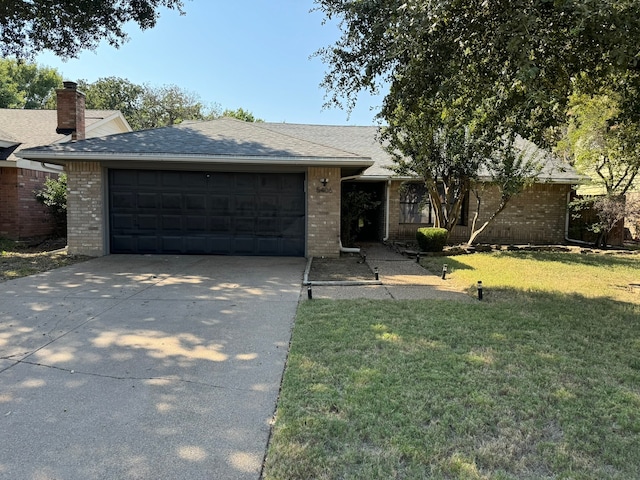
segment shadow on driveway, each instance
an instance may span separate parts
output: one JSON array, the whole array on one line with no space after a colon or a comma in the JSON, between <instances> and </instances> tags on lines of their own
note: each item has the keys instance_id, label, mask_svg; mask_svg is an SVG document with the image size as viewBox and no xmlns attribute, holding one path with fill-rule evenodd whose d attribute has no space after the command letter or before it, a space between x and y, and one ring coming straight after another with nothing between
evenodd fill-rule
<instances>
[{"instance_id":1,"label":"shadow on driveway","mask_svg":"<svg viewBox=\"0 0 640 480\"><path fill-rule=\"evenodd\" d=\"M258 479L267 442L306 264L303 258L184 256L111 256L0 284L0 478L59 479L137 478Z\"/></svg>"}]
</instances>

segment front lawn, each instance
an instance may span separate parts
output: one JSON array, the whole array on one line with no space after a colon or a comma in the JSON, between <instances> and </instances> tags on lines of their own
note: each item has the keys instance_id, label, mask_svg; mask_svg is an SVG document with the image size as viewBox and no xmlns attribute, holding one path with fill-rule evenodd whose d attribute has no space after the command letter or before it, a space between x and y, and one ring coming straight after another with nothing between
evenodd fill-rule
<instances>
[{"instance_id":1,"label":"front lawn","mask_svg":"<svg viewBox=\"0 0 640 480\"><path fill-rule=\"evenodd\" d=\"M586 256L578 254L478 254L434 261L434 271L441 271L441 262L448 262L451 274L448 280L469 286L471 294L476 281L483 280L487 294L484 301L473 304L438 301L305 301L300 305L264 474L266 479L385 479L389 478L480 479L537 479L546 478L619 479L640 478L640 292L628 284L640 282L640 256Z\"/></svg>"}]
</instances>

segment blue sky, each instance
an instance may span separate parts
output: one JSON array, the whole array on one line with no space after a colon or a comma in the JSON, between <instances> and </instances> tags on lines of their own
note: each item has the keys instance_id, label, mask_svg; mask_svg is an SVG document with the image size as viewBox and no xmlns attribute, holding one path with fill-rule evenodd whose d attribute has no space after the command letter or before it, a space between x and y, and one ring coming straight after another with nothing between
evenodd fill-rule
<instances>
[{"instance_id":1,"label":"blue sky","mask_svg":"<svg viewBox=\"0 0 640 480\"><path fill-rule=\"evenodd\" d=\"M141 32L133 23L127 29L131 39L118 50L104 43L95 51L85 51L76 59L64 61L46 52L35 59L41 65L57 68L66 80L84 79L91 82L99 78L112 76L124 78L134 83L156 86L174 84L199 96L205 103L231 109L242 107L265 121L294 123L372 125L382 98L362 94L352 114L338 109L323 109L325 91L320 85L327 67L318 58L309 58L314 52L335 42L340 37L336 24L322 24L322 12L312 12L313 0L235 0L231 1L185 0L186 15L181 16L175 11L163 10L155 28Z\"/></svg>"}]
</instances>

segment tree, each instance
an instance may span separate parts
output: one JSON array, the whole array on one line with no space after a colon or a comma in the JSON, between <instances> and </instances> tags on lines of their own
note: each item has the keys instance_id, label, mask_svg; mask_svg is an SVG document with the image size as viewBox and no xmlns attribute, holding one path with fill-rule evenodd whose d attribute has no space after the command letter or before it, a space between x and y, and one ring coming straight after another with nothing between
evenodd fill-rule
<instances>
[{"instance_id":1,"label":"tree","mask_svg":"<svg viewBox=\"0 0 640 480\"><path fill-rule=\"evenodd\" d=\"M133 129L137 130L142 128L138 121L138 112L141 105L141 100L145 91L145 87L133 83L125 79L116 77L101 78L90 84L85 80L78 80L78 89L85 94L86 107L90 109L119 110L127 120Z\"/></svg>"},{"instance_id":2,"label":"tree","mask_svg":"<svg viewBox=\"0 0 640 480\"><path fill-rule=\"evenodd\" d=\"M384 121L401 105L404 110L418 112L425 99L464 111L467 118L488 130L512 129L539 144L545 138L546 129L562 123L569 96L578 81L585 90L595 91L615 78L615 89L626 94L621 114L637 120L640 116L640 75L637 39L640 35L640 2L632 0L603 0L596 2L577 2L566 0L446 0L435 2L420 0L379 0L363 1L315 0L329 20L338 19L343 34L335 44L318 52L329 68L323 83L330 93L329 103L352 107L361 91L377 91L383 84L391 87L383 102L381 116Z\"/></svg>"},{"instance_id":3,"label":"tree","mask_svg":"<svg viewBox=\"0 0 640 480\"><path fill-rule=\"evenodd\" d=\"M588 229L597 234L595 246L606 246L608 235L614 227L626 217L634 214L632 204L627 205L625 195L635 186L640 170L640 129L637 123L620 117L621 97L607 87L596 94L585 94L577 91L570 97L568 114L569 119L564 136L557 144L557 150L567 158L575 167L577 171L591 179L586 187L588 195L573 202L572 207L578 212L587 208L594 208L597 214L597 220L590 225Z\"/></svg>"},{"instance_id":4,"label":"tree","mask_svg":"<svg viewBox=\"0 0 640 480\"><path fill-rule=\"evenodd\" d=\"M489 142L471 129L454 122L445 122L434 118L425 107L421 114L415 114L398 107L389 121L389 125L382 129L381 139L387 144L387 150L393 155L396 173L400 175L413 175L421 178L425 185L435 213L434 228L445 228L449 233L458 222L463 203L468 192L472 181L477 175L483 160L491 151Z\"/></svg>"},{"instance_id":5,"label":"tree","mask_svg":"<svg viewBox=\"0 0 640 480\"><path fill-rule=\"evenodd\" d=\"M619 118L636 124L640 117L640 61L636 40L640 34L640 2L632 0L604 0L596 2L575 2L568 0L445 0L434 2L419 0L379 0L361 1L315 0L328 20L338 20L342 35L336 43L317 52L329 67L322 84L329 93L328 104L353 108L361 91L376 92L388 86L378 118L389 125L390 134L382 136L398 154L396 160L400 169L407 169L424 178L441 225L450 230L459 210L460 199L477 169L490 157L485 148L500 149L518 134L544 146L553 144L548 132L563 123L570 94L578 87L590 94L608 85L622 97ZM505 192L522 183L522 171L506 162L496 171L513 175ZM436 195L438 181L442 182L441 191Z\"/></svg>"},{"instance_id":6,"label":"tree","mask_svg":"<svg viewBox=\"0 0 640 480\"><path fill-rule=\"evenodd\" d=\"M523 140L516 145L517 138L515 132L498 137L460 123L456 114L445 120L424 107L422 115L410 114L399 108L390 120L390 125L382 129L382 136L394 158L396 172L401 175L415 175L424 182L435 215L434 227L446 229L450 233L459 222L463 204L470 193L474 193L476 198L476 210L473 218L468 241L469 246L506 207L511 199L522 192L527 185L533 182L541 167L534 148L525 149ZM500 196L498 204L480 227L475 228L481 212L481 191L487 186L496 186ZM480 173L489 178L479 179Z\"/></svg>"},{"instance_id":7,"label":"tree","mask_svg":"<svg viewBox=\"0 0 640 480\"><path fill-rule=\"evenodd\" d=\"M572 94L569 101L568 122L565 135L557 144L557 150L569 160L579 172L589 177L591 186L596 190L611 196L625 195L633 187L640 171L640 126L620 117L621 98L614 92L607 89L597 94L587 94L579 92Z\"/></svg>"},{"instance_id":8,"label":"tree","mask_svg":"<svg viewBox=\"0 0 640 480\"><path fill-rule=\"evenodd\" d=\"M0 59L0 108L16 108L35 109L48 108L55 97L55 89L62 87L63 78L56 69L39 66L33 63L20 62L14 59Z\"/></svg>"},{"instance_id":9,"label":"tree","mask_svg":"<svg viewBox=\"0 0 640 480\"><path fill-rule=\"evenodd\" d=\"M90 109L105 109L120 110L134 130L162 127L175 124L187 120L205 120L219 117L218 109L215 105L208 107L202 102L197 94L189 92L175 85L167 85L158 87L135 84L125 79L116 77L108 77L99 79L91 84L84 80L79 80L79 88L86 96L86 107Z\"/></svg>"},{"instance_id":10,"label":"tree","mask_svg":"<svg viewBox=\"0 0 640 480\"><path fill-rule=\"evenodd\" d=\"M175 85L167 85L159 87L151 87L147 85L141 99L141 104L138 113L138 120L142 128L154 128L176 124L186 120L209 120L219 116L215 106L208 108L202 103L198 95L187 91Z\"/></svg>"},{"instance_id":11,"label":"tree","mask_svg":"<svg viewBox=\"0 0 640 480\"><path fill-rule=\"evenodd\" d=\"M67 177L65 173L61 173L57 178L47 178L41 188L33 193L38 202L46 206L54 221L55 229L54 234L61 236L66 236L67 218Z\"/></svg>"},{"instance_id":12,"label":"tree","mask_svg":"<svg viewBox=\"0 0 640 480\"><path fill-rule=\"evenodd\" d=\"M123 27L126 22L135 22L143 30L154 27L159 16L159 7L178 10L183 15L183 0L103 0L81 1L55 0L3 0L0 4L0 55L21 58L31 58L36 54L48 49L63 58L76 57L83 49L95 49L103 39L116 48L128 39Z\"/></svg>"},{"instance_id":13,"label":"tree","mask_svg":"<svg viewBox=\"0 0 640 480\"><path fill-rule=\"evenodd\" d=\"M472 245L476 239L507 206L510 200L521 193L528 186L532 184L542 168L539 158L539 152L531 146L528 148L516 145L516 138L512 136L505 139L502 145L493 151L483 166L487 171L490 180L486 182L477 182L473 191L476 201L476 208L470 228L470 234L467 244ZM499 194L499 202L481 226L477 227L477 223L480 216L482 197L480 191L488 187L497 187Z\"/></svg>"},{"instance_id":14,"label":"tree","mask_svg":"<svg viewBox=\"0 0 640 480\"><path fill-rule=\"evenodd\" d=\"M229 117L248 122L253 122L260 123L265 121L256 117L249 111L243 109L243 108L239 108L235 110L225 109L222 114L223 117Z\"/></svg>"}]
</instances>

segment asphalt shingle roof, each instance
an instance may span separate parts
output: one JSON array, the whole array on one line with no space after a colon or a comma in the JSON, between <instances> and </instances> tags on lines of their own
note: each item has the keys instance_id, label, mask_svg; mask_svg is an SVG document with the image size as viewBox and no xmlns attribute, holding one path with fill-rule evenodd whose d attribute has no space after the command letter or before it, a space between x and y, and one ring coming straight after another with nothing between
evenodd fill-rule
<instances>
[{"instance_id":1,"label":"asphalt shingle roof","mask_svg":"<svg viewBox=\"0 0 640 480\"><path fill-rule=\"evenodd\" d=\"M67 136L56 133L57 119L57 110L4 109L0 109L0 140L10 140L20 144L16 151L28 148L52 144L62 140ZM118 112L113 110L85 110L85 128Z\"/></svg>"},{"instance_id":2,"label":"asphalt shingle roof","mask_svg":"<svg viewBox=\"0 0 640 480\"><path fill-rule=\"evenodd\" d=\"M393 177L393 160L378 141L378 126L335 126L277 123L250 123L230 118L221 118L212 121L184 123L168 127L139 131L32 149L29 152L61 157L80 158L146 159L153 162L154 157L179 157L228 159L229 163L245 158L278 159L329 159L347 164L351 161L357 163L371 159L374 163L364 171L363 177L388 178ZM541 175L541 179L570 183L580 179L571 167L564 166L554 157L546 153L539 157L544 160L544 168ZM523 141L522 147L536 147L529 142Z\"/></svg>"},{"instance_id":3,"label":"asphalt shingle roof","mask_svg":"<svg viewBox=\"0 0 640 480\"><path fill-rule=\"evenodd\" d=\"M221 118L216 120L201 122L188 122L168 127L145 130L90 139L72 143L60 144L35 149L31 151L78 154L82 153L123 155L208 156L241 157L330 158L362 159L363 155L353 153L264 128L264 123L251 123L229 118Z\"/></svg>"}]
</instances>

